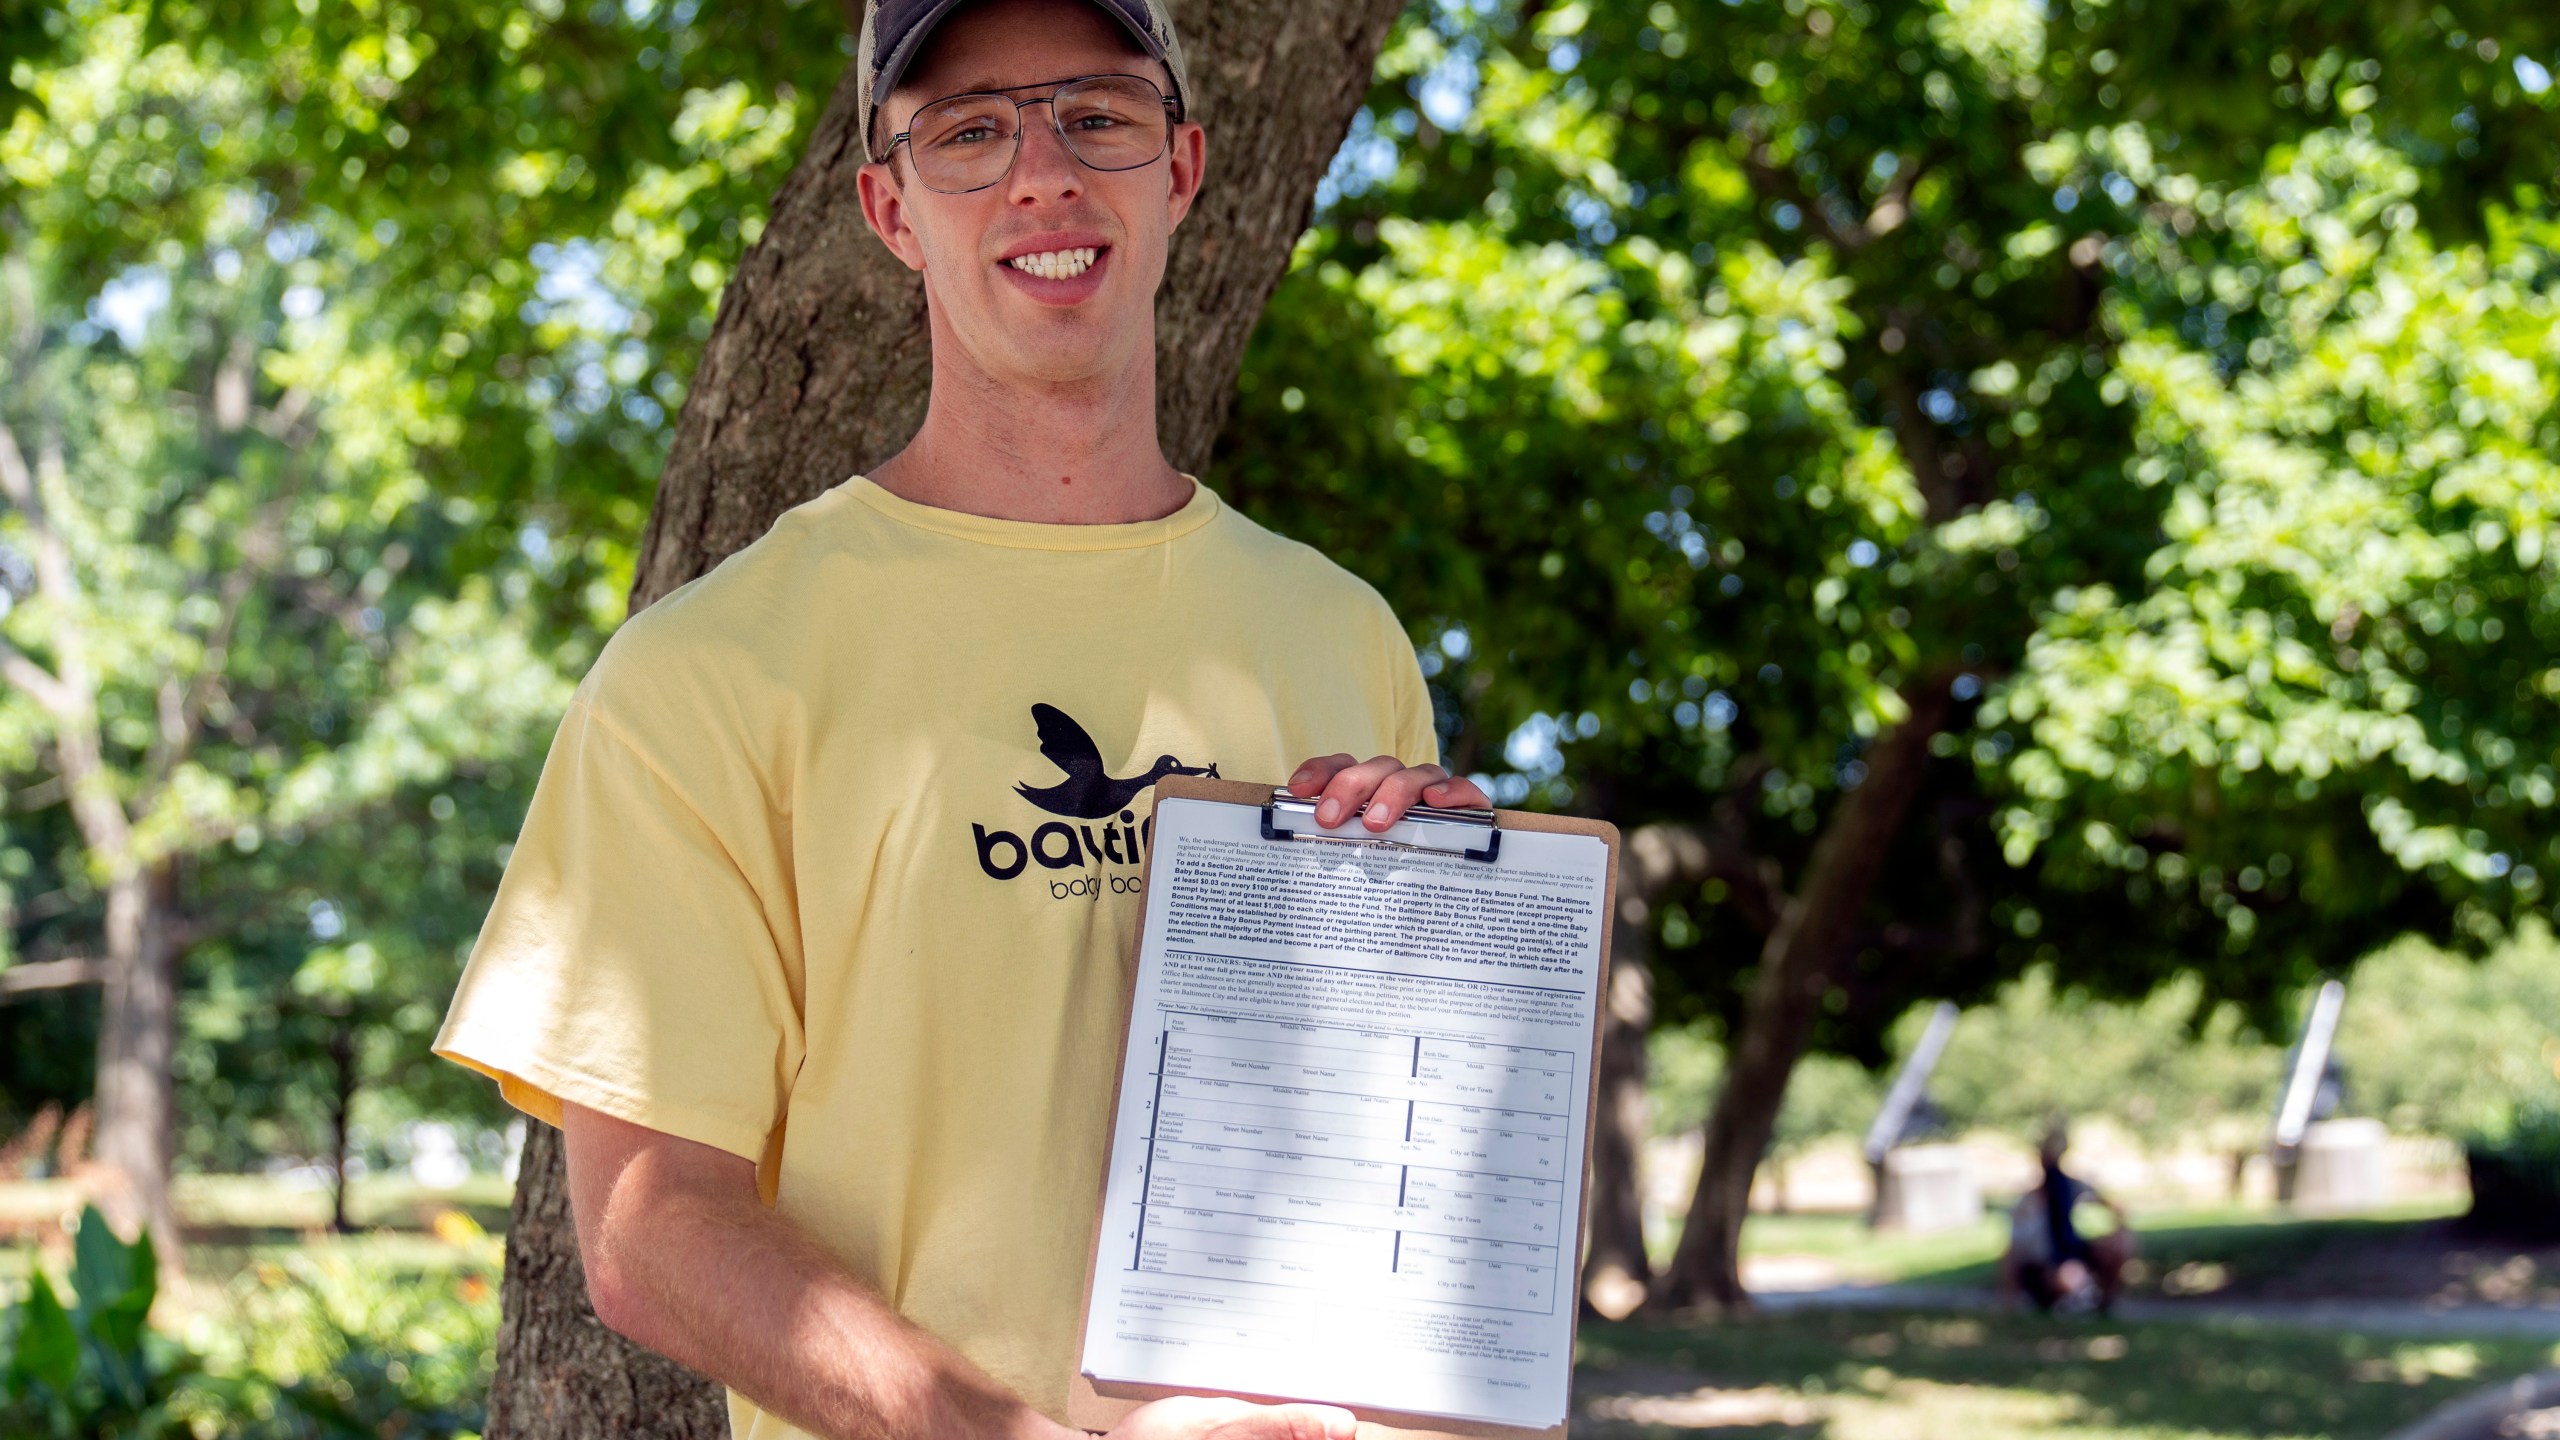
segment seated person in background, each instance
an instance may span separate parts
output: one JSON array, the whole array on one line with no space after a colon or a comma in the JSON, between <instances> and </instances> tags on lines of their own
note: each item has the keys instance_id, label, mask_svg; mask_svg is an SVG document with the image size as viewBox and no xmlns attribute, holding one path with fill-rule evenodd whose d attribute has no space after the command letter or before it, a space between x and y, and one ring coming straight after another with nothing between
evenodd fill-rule
<instances>
[{"instance_id":1,"label":"seated person in background","mask_svg":"<svg viewBox=\"0 0 2560 1440\"><path fill-rule=\"evenodd\" d=\"M2108 1314L2121 1291L2125 1266L2132 1256L2132 1231L2122 1208L2063 1170L2060 1162L2070 1143L2066 1125L2058 1120L2049 1127L2039 1147L2042 1169L2041 1185L2020 1198L2012 1212L2010 1241L2000 1269L2003 1295L2025 1294L2041 1311L2094 1308ZM2072 1211L2084 1200L2104 1206L2116 1220L2114 1230L2094 1238L2081 1234Z\"/></svg>"}]
</instances>

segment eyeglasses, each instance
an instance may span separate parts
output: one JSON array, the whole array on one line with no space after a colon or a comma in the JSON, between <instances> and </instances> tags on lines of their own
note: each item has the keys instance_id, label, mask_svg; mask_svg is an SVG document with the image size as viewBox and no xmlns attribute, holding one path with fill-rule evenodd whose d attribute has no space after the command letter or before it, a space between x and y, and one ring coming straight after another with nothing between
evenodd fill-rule
<instances>
[{"instance_id":1,"label":"eyeglasses","mask_svg":"<svg viewBox=\"0 0 2560 1440\"><path fill-rule=\"evenodd\" d=\"M991 187L1008 175L1020 149L1023 107L1049 103L1053 128L1080 164L1098 171L1127 171L1145 166L1165 153L1178 104L1143 76L1106 74L1014 87L1010 91L1056 86L1051 94L1018 100L997 92L959 94L933 101L918 109L907 130L893 137L883 155L906 142L919 181L937 193L964 194Z\"/></svg>"}]
</instances>

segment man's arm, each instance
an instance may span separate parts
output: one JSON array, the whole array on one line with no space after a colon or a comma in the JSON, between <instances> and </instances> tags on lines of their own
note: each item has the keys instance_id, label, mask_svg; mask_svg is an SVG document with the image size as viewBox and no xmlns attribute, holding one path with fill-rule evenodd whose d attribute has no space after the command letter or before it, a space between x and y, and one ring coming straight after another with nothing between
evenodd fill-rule
<instances>
[{"instance_id":1,"label":"man's arm","mask_svg":"<svg viewBox=\"0 0 2560 1440\"><path fill-rule=\"evenodd\" d=\"M591 1303L603 1323L634 1341L724 1383L802 1428L831 1440L1065 1440L1079 1433L1046 1419L937 1337L913 1324L759 1198L751 1161L570 1103L563 1105L569 1191ZM1168 1400L1140 1408L1112 1433L1123 1440L1352 1440L1349 1412L1310 1405L1267 1407L1222 1400Z\"/></svg>"}]
</instances>

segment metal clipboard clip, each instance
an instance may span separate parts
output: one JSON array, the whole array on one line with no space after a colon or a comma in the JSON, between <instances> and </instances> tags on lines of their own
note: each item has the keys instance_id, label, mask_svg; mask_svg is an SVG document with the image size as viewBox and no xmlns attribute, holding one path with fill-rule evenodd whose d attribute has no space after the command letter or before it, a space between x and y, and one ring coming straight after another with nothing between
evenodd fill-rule
<instances>
[{"instance_id":1,"label":"metal clipboard clip","mask_svg":"<svg viewBox=\"0 0 2560 1440\"><path fill-rule=\"evenodd\" d=\"M1502 836L1493 810L1437 807L1418 805L1409 808L1399 825L1414 824L1425 838L1389 839L1364 833L1329 833L1317 826L1313 817L1319 800L1297 797L1284 788L1275 788L1270 800L1261 807L1261 835L1266 841L1298 840L1459 855L1468 860L1489 863L1497 861ZM1359 816L1354 814L1344 828L1357 823Z\"/></svg>"}]
</instances>

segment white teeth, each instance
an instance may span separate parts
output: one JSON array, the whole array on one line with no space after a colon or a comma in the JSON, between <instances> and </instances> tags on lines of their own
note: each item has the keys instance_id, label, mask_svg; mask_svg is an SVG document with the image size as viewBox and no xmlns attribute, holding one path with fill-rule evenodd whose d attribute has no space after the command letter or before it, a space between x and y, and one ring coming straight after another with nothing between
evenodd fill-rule
<instances>
[{"instance_id":1,"label":"white teeth","mask_svg":"<svg viewBox=\"0 0 2560 1440\"><path fill-rule=\"evenodd\" d=\"M1027 273L1050 279L1070 279L1081 274L1092 265L1099 253L1097 248L1086 247L1060 251L1042 252L1015 257L1006 263Z\"/></svg>"}]
</instances>

